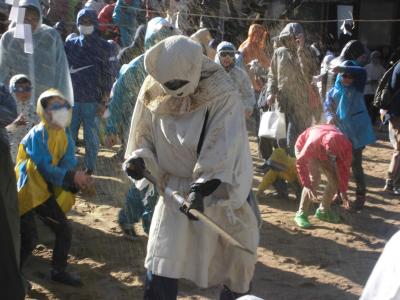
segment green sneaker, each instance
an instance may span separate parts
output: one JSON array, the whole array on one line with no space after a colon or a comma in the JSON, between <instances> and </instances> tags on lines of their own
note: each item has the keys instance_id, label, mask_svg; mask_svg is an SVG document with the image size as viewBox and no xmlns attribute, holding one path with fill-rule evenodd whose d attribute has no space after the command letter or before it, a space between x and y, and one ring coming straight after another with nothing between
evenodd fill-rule
<instances>
[{"instance_id":1,"label":"green sneaker","mask_svg":"<svg viewBox=\"0 0 400 300\"><path fill-rule=\"evenodd\" d=\"M297 212L295 217L294 220L297 225L302 228L307 228L311 227L311 223L309 222L308 217L304 212L300 212L302 213Z\"/></svg>"},{"instance_id":2,"label":"green sneaker","mask_svg":"<svg viewBox=\"0 0 400 300\"><path fill-rule=\"evenodd\" d=\"M340 221L340 217L336 214L329 210L330 211L323 211L319 208L316 210L315 217L322 221L328 222L331 223L339 223Z\"/></svg>"}]
</instances>

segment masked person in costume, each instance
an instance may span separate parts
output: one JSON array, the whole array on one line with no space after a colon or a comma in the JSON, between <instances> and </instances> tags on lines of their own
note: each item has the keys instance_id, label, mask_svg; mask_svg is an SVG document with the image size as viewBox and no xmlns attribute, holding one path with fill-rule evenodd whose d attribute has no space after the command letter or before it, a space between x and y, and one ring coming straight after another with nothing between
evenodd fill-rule
<instances>
[{"instance_id":1,"label":"masked person in costume","mask_svg":"<svg viewBox=\"0 0 400 300\"><path fill-rule=\"evenodd\" d=\"M145 53L145 68L149 75L142 86L132 119L131 128L126 154L127 160L124 165L128 175L137 180L142 179L144 168L148 169L158 180L161 192L167 187L188 198L190 205L187 215L182 213L177 203L167 195L161 196L156 206L151 225L145 263L147 273L144 299L176 299L178 290L178 279L188 279L203 288L223 284L220 299L235 299L249 291L257 257L232 246L201 222L193 220L190 209L194 208L202 212L249 249L256 252L259 238L256 218L246 200L251 188L252 166L248 143L242 143L248 138L240 95L224 70L202 54L202 46L184 36L173 36L162 41Z\"/></svg>"},{"instance_id":2,"label":"masked person in costume","mask_svg":"<svg viewBox=\"0 0 400 300\"><path fill-rule=\"evenodd\" d=\"M71 104L59 91L51 89L43 93L39 98L37 104L37 113L41 119L40 123L32 128L21 142L18 153L16 167L19 208L21 217L21 268L34 249L37 236L34 214L38 215L41 220L55 233L56 238L53 253L51 279L69 285L76 286L81 284L80 278L71 274L66 271L68 254L71 244L72 233L70 225L64 213L71 208L75 201L74 195L80 188L84 188L91 184L91 177L82 171L74 171L77 163L74 152L74 144L68 129L71 118Z\"/></svg>"}]
</instances>

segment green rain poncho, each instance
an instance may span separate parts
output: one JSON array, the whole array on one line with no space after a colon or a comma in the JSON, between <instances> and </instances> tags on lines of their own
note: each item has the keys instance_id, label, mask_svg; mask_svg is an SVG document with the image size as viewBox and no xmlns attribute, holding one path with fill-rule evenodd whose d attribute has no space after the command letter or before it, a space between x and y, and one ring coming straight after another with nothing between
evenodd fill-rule
<instances>
[{"instance_id":1,"label":"green rain poncho","mask_svg":"<svg viewBox=\"0 0 400 300\"><path fill-rule=\"evenodd\" d=\"M0 43L0 82L8 84L11 77L17 74L27 74L33 85L34 103L41 93L50 88L58 89L69 101L73 102L73 93L71 80L63 43L57 31L49 26L42 24L42 14L40 5L38 0L22 0L19 4L20 7L32 6L38 9L40 13L40 21L36 30L32 32L33 48L33 54L24 53L24 40L20 39L14 38L15 27L8 30L2 37Z\"/></svg>"}]
</instances>

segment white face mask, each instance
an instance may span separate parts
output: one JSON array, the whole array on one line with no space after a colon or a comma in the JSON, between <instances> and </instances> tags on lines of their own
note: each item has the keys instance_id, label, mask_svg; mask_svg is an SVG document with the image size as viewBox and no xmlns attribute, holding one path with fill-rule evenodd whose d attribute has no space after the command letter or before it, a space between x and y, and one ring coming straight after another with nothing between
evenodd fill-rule
<instances>
[{"instance_id":1,"label":"white face mask","mask_svg":"<svg viewBox=\"0 0 400 300\"><path fill-rule=\"evenodd\" d=\"M94 31L94 27L93 25L87 26L83 25L79 25L78 28L79 32L83 35L89 35L93 33Z\"/></svg>"},{"instance_id":2,"label":"white face mask","mask_svg":"<svg viewBox=\"0 0 400 300\"><path fill-rule=\"evenodd\" d=\"M66 108L62 108L55 110L51 111L52 117L52 122L58 126L62 128L66 128L70 123L71 119L71 110Z\"/></svg>"}]
</instances>

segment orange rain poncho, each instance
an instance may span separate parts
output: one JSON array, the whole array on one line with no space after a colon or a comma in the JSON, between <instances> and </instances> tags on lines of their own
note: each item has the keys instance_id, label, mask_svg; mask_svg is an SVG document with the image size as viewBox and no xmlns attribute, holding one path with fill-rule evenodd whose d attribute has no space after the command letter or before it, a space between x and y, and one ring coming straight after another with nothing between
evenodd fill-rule
<instances>
[{"instance_id":1,"label":"orange rain poncho","mask_svg":"<svg viewBox=\"0 0 400 300\"><path fill-rule=\"evenodd\" d=\"M257 59L263 68L268 69L270 65L270 59L267 54L266 49L266 42L268 35L268 30L263 26L258 24L254 24L250 26L248 33L248 38L240 45L239 50L243 56L243 61L245 65L249 64L252 60ZM262 83L251 75L254 89L259 92L262 88Z\"/></svg>"}]
</instances>

